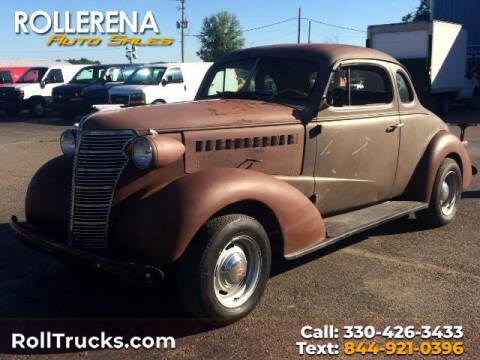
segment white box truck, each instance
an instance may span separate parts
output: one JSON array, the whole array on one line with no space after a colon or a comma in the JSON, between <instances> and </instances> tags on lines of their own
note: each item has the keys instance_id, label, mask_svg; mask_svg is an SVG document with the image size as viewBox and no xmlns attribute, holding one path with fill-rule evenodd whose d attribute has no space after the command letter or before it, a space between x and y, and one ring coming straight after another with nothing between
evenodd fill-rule
<instances>
[{"instance_id":1,"label":"white box truck","mask_svg":"<svg viewBox=\"0 0 480 360\"><path fill-rule=\"evenodd\" d=\"M423 103L430 108L434 108L441 113L447 113L452 102L465 102L477 108L480 104L480 89L478 79L472 74L466 75L468 32L462 25L440 21L433 21L429 22L422 22L376 25L368 27L367 47L384 51L397 59L407 68L411 75L417 91Z\"/></svg>"}]
</instances>

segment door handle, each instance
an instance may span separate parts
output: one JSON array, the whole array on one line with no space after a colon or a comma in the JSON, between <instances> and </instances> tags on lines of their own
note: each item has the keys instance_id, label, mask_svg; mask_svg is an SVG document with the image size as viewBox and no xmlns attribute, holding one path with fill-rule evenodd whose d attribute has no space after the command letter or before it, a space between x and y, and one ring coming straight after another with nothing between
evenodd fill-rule
<instances>
[{"instance_id":1,"label":"door handle","mask_svg":"<svg viewBox=\"0 0 480 360\"><path fill-rule=\"evenodd\" d=\"M395 124L390 126L386 129L386 133L387 132L389 133L394 131L398 128L401 128L405 126L405 123L401 122L399 122Z\"/></svg>"}]
</instances>

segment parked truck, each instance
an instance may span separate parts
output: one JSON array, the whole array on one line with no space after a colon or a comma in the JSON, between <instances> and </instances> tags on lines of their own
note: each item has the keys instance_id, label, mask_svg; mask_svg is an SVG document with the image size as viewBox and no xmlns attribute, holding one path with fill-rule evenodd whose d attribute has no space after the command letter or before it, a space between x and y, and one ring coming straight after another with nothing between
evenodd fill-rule
<instances>
[{"instance_id":1,"label":"parked truck","mask_svg":"<svg viewBox=\"0 0 480 360\"><path fill-rule=\"evenodd\" d=\"M444 114L448 112L452 102L463 102L477 109L480 105L480 86L475 74L466 72L467 60L467 54L468 32L462 25L440 21L432 21L430 22L423 22L377 25L369 26L368 30L367 47L383 51L398 59L409 71L421 100L426 106L436 110L440 113Z\"/></svg>"}]
</instances>

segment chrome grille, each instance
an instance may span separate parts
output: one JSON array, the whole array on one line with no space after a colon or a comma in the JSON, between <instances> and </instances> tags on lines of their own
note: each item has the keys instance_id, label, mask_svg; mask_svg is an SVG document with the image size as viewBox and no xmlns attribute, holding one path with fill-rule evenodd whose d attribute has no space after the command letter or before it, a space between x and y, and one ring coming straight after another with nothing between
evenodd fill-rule
<instances>
[{"instance_id":1,"label":"chrome grille","mask_svg":"<svg viewBox=\"0 0 480 360\"><path fill-rule=\"evenodd\" d=\"M72 246L79 248L98 249L107 248L108 223L113 196L118 179L129 158L125 153L125 147L136 136L131 130L113 131L80 131L77 140L78 147L74 163L74 174L73 178L70 233Z\"/></svg>"}]
</instances>

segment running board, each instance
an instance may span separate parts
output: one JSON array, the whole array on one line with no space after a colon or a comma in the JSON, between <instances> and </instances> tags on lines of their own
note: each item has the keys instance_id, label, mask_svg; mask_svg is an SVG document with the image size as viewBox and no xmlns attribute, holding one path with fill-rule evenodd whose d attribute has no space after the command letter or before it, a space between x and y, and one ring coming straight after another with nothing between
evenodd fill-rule
<instances>
[{"instance_id":1,"label":"running board","mask_svg":"<svg viewBox=\"0 0 480 360\"><path fill-rule=\"evenodd\" d=\"M428 208L428 203L409 201L387 201L382 203L343 214L330 217L324 219L327 232L327 238L315 245L307 249L296 252L285 256L289 261L321 249L349 237L402 217L409 214Z\"/></svg>"}]
</instances>

